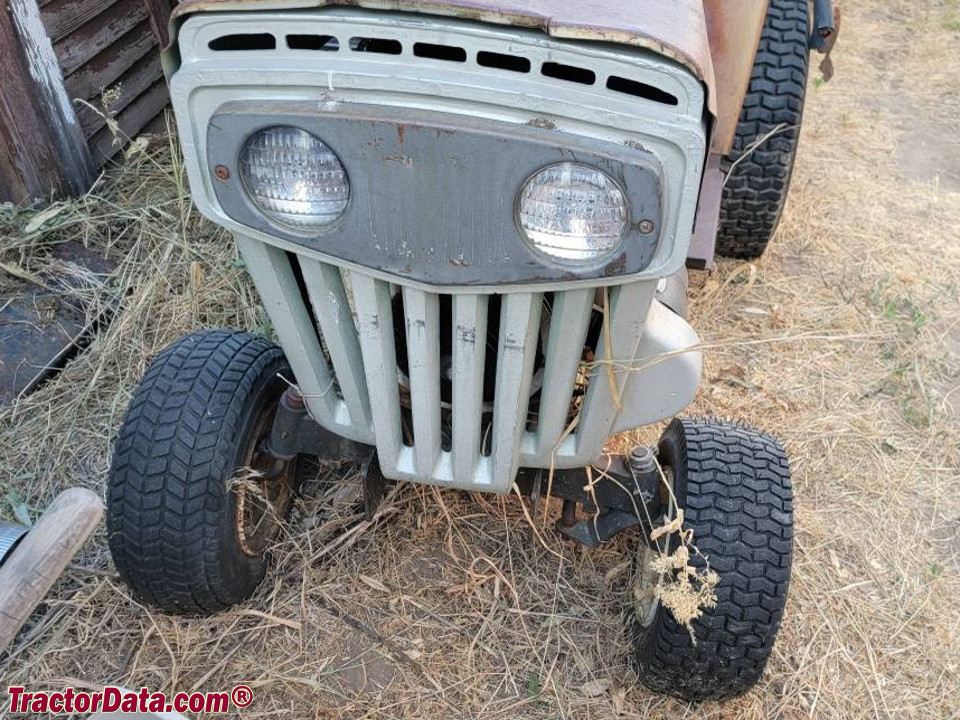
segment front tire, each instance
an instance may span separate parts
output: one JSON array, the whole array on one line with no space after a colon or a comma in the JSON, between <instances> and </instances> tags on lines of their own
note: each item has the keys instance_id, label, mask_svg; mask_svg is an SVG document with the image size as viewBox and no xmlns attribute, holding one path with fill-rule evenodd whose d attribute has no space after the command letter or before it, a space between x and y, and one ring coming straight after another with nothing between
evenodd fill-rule
<instances>
[{"instance_id":1,"label":"front tire","mask_svg":"<svg viewBox=\"0 0 960 720\"><path fill-rule=\"evenodd\" d=\"M268 481L236 481L239 468L257 468L270 461L258 454L259 442L270 429L273 413L286 384L281 376L293 377L280 349L264 339L236 331L214 330L187 335L163 351L152 363L132 399L116 443L107 492L107 525L109 545L117 570L139 598L169 613L207 614L222 610L250 597L265 575L265 546L275 525L273 512L281 516L289 500L294 467L285 466Z\"/></svg>"},{"instance_id":2,"label":"front tire","mask_svg":"<svg viewBox=\"0 0 960 720\"><path fill-rule=\"evenodd\" d=\"M778 631L789 585L792 550L792 490L787 460L780 444L765 434L740 426L709 419L673 421L665 431L658 446L658 460L673 482L677 506L684 509L684 528L693 530L693 543L719 577L715 590L717 603L688 627L680 625L662 605L635 624L635 652L643 683L654 690L690 700L720 700L740 695L752 687L761 677ZM705 568L704 558L694 552L691 563L698 571Z\"/></svg>"}]
</instances>

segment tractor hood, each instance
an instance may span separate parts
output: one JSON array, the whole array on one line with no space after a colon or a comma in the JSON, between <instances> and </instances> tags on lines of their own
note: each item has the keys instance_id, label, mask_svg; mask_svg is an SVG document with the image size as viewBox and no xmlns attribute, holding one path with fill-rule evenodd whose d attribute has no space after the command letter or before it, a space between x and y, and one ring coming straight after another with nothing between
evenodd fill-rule
<instances>
[{"instance_id":1,"label":"tractor hood","mask_svg":"<svg viewBox=\"0 0 960 720\"><path fill-rule=\"evenodd\" d=\"M162 58L168 78L178 65L175 40L179 23L191 13L215 11L244 11L304 9L334 5L352 6L375 10L408 12L445 16L511 26L539 29L554 38L624 44L643 47L670 57L688 68L706 86L709 111L718 120L713 128L712 151L717 152L729 147L748 80L768 0L249 0L183 0L173 10L170 26L170 43Z\"/></svg>"}]
</instances>

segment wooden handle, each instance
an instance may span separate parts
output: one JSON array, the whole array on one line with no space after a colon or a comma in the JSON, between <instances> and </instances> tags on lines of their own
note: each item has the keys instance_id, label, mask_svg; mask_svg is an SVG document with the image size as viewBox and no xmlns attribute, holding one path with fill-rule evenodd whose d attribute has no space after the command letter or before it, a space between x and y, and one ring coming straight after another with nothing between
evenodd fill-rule
<instances>
[{"instance_id":1,"label":"wooden handle","mask_svg":"<svg viewBox=\"0 0 960 720\"><path fill-rule=\"evenodd\" d=\"M103 504L96 494L87 489L71 488L58 495L39 520L0 568L0 652L6 651L19 630L99 522L103 514Z\"/></svg>"}]
</instances>

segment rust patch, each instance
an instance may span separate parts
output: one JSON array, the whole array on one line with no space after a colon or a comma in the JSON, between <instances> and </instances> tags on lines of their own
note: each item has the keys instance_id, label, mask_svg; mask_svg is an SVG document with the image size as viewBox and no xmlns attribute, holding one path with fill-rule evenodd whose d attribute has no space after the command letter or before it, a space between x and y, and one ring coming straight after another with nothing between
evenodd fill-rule
<instances>
[{"instance_id":1,"label":"rust patch","mask_svg":"<svg viewBox=\"0 0 960 720\"><path fill-rule=\"evenodd\" d=\"M404 145L405 127L402 123L398 123L396 127L398 138L399 144Z\"/></svg>"},{"instance_id":2,"label":"rust patch","mask_svg":"<svg viewBox=\"0 0 960 720\"><path fill-rule=\"evenodd\" d=\"M618 257L611 261L604 269L604 274L609 277L623 274L626 263L626 253L621 253Z\"/></svg>"},{"instance_id":3,"label":"rust patch","mask_svg":"<svg viewBox=\"0 0 960 720\"><path fill-rule=\"evenodd\" d=\"M535 127L540 129L555 130L556 126L555 122L547 118L537 117L538 118L533 118L526 123L529 126Z\"/></svg>"}]
</instances>

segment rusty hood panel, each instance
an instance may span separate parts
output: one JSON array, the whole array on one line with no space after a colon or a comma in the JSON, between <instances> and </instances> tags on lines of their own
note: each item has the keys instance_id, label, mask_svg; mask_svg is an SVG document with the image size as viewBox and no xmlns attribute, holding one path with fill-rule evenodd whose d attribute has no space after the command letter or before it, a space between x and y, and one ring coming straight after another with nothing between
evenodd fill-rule
<instances>
[{"instance_id":1,"label":"rusty hood panel","mask_svg":"<svg viewBox=\"0 0 960 720\"><path fill-rule=\"evenodd\" d=\"M710 108L714 112L714 73L703 0L184 0L173 9L171 38L180 20L189 13L220 10L231 11L303 9L335 5L345 5L380 10L413 12L468 19L504 25L540 29L554 38L609 42L648 48L676 60L691 70L708 87Z\"/></svg>"}]
</instances>

